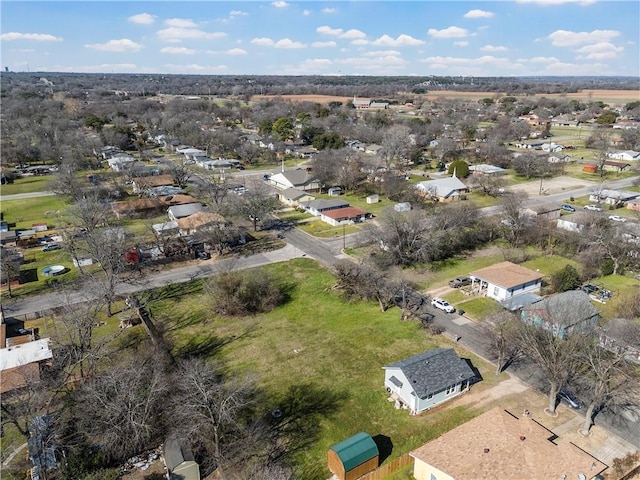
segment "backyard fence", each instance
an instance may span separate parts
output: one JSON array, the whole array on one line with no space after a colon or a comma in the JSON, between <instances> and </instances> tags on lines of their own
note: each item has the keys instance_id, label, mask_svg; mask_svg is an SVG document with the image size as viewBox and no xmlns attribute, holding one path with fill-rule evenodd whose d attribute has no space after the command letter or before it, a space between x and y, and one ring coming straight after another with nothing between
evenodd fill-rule
<instances>
[{"instance_id":1,"label":"backyard fence","mask_svg":"<svg viewBox=\"0 0 640 480\"><path fill-rule=\"evenodd\" d=\"M413 458L409 454L405 454L398 458L392 460L373 471L359 478L359 480L384 480L388 476L400 469L408 465L413 463Z\"/></svg>"}]
</instances>

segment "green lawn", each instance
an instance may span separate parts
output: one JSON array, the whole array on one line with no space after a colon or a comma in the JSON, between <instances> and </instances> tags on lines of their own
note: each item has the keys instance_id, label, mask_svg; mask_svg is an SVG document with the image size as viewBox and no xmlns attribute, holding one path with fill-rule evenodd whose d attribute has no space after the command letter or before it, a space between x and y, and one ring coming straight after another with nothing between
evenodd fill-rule
<instances>
[{"instance_id":1,"label":"green lawn","mask_svg":"<svg viewBox=\"0 0 640 480\"><path fill-rule=\"evenodd\" d=\"M366 201L368 194L359 192L349 192L337 197L331 197L326 194L313 194L318 199L339 199L348 202L351 206L360 208L377 216L387 207L391 207L397 203L387 199L380 195L380 202L373 204L367 204Z\"/></svg>"},{"instance_id":2,"label":"green lawn","mask_svg":"<svg viewBox=\"0 0 640 480\"><path fill-rule=\"evenodd\" d=\"M4 221L10 223L16 223L15 229L30 229L33 223L47 223L50 229L56 225L58 214L62 212L66 207L68 203L66 198L58 195L49 196L16 200L2 201L0 207L3 214Z\"/></svg>"},{"instance_id":3,"label":"green lawn","mask_svg":"<svg viewBox=\"0 0 640 480\"><path fill-rule=\"evenodd\" d=\"M345 303L339 293L330 288L336 282L329 272L306 258L267 267L276 274L296 283L288 303L268 314L232 319L220 318L210 314L205 297L193 292L189 295L176 294L173 298L152 303L152 308L157 317L164 319L176 352L205 351L224 359L229 367L240 374L245 372L255 378L271 400L264 408L276 408L290 387L300 387L326 406L328 412L320 418L318 438L298 453L295 459L297 478L310 479L327 478L326 451L332 445L360 431L389 436L394 446L391 458L397 457L481 413L462 406L438 409L421 416L410 416L406 411L394 409L383 388L383 365L440 345L456 346L443 337L432 337L415 322L400 322L397 308L381 313L376 304L359 302ZM463 356L470 359L488 383L497 382L491 367L475 356L464 351Z\"/></svg>"},{"instance_id":4,"label":"green lawn","mask_svg":"<svg viewBox=\"0 0 640 480\"><path fill-rule=\"evenodd\" d=\"M52 176L28 176L17 179L11 184L5 184L0 187L0 195L10 195L43 191L48 190L50 182L55 178Z\"/></svg>"},{"instance_id":5,"label":"green lawn","mask_svg":"<svg viewBox=\"0 0 640 480\"><path fill-rule=\"evenodd\" d=\"M298 224L299 229L307 233L316 237L323 238L342 237L343 235L347 235L361 231L361 224L357 224L340 226L333 226L318 219Z\"/></svg>"},{"instance_id":6,"label":"green lawn","mask_svg":"<svg viewBox=\"0 0 640 480\"><path fill-rule=\"evenodd\" d=\"M485 297L480 297L478 298L474 298L470 300L461 302L455 305L456 308L465 310L465 316L466 316L476 321L480 321L488 316L499 312L503 310L503 308L496 300Z\"/></svg>"}]
</instances>

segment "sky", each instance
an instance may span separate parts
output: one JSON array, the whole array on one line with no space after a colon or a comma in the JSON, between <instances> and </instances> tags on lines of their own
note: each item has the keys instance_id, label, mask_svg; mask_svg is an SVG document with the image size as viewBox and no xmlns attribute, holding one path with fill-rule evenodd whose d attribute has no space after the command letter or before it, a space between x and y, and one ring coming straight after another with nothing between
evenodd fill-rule
<instances>
[{"instance_id":1,"label":"sky","mask_svg":"<svg viewBox=\"0 0 640 480\"><path fill-rule=\"evenodd\" d=\"M527 76L640 76L640 2L636 0L542 0L466 1L447 0L379 1L223 1L51 1L1 1L0 65L12 71L118 73L253 75L308 75Z\"/></svg>"}]
</instances>

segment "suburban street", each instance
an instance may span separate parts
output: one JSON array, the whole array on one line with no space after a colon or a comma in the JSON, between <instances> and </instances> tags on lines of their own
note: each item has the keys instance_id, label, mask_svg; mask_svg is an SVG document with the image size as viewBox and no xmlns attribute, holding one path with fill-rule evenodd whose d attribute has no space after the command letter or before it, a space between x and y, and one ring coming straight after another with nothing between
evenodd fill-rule
<instances>
[{"instance_id":1,"label":"suburban street","mask_svg":"<svg viewBox=\"0 0 640 480\"><path fill-rule=\"evenodd\" d=\"M286 246L281 249L249 256L229 258L217 261L213 259L165 270L159 270L118 284L117 293L123 295L163 286L205 278L230 269L247 269L303 257L311 258L329 267L340 258L350 258L342 253L343 245L350 246L357 244L357 235L341 236L329 239L320 239L309 235L298 229L293 228L283 233ZM434 323L445 330L445 335L482 357L491 360L491 354L485 340L486 336L481 325L457 314L447 314L428 305ZM65 305L90 300L92 290L90 286L85 286L80 290L62 293L54 291L24 298L3 299L2 306L5 315L9 317L19 317ZM603 411L596 418L596 424L603 425L625 440L640 448L640 418L636 412L627 411L618 415ZM527 201L528 206L564 201L570 197L580 197L588 194L593 190L595 183L573 189L541 195L530 195ZM544 392L547 386L535 366L529 363L521 362L509 367L508 371L527 383L533 388ZM622 188L632 184L637 177L607 182L607 188ZM484 216L497 215L500 210L499 205L481 209ZM426 294L422 292L411 292L412 296L422 297L428 304ZM520 184L517 188L525 188L527 184Z\"/></svg>"}]
</instances>

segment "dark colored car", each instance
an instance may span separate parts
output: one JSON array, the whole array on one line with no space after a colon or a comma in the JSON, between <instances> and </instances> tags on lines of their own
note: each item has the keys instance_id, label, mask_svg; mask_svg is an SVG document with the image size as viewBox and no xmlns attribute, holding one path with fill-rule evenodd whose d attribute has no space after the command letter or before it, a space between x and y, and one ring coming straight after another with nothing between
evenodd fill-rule
<instances>
[{"instance_id":1,"label":"dark colored car","mask_svg":"<svg viewBox=\"0 0 640 480\"><path fill-rule=\"evenodd\" d=\"M582 404L580 400L567 390L563 388L559 390L558 396L561 400L568 404L571 408L578 409L582 408Z\"/></svg>"},{"instance_id":2,"label":"dark colored car","mask_svg":"<svg viewBox=\"0 0 640 480\"><path fill-rule=\"evenodd\" d=\"M562 204L561 207L561 209L569 212L575 212L576 210L576 208L571 205L567 204Z\"/></svg>"},{"instance_id":3,"label":"dark colored car","mask_svg":"<svg viewBox=\"0 0 640 480\"><path fill-rule=\"evenodd\" d=\"M459 287L470 285L472 282L470 278L468 277L457 277L450 281L449 282L449 286L453 288L461 288Z\"/></svg>"},{"instance_id":4,"label":"dark colored car","mask_svg":"<svg viewBox=\"0 0 640 480\"><path fill-rule=\"evenodd\" d=\"M591 284L587 284L583 286L582 289L585 293L590 294L597 292L599 289L600 288L596 286Z\"/></svg>"}]
</instances>

